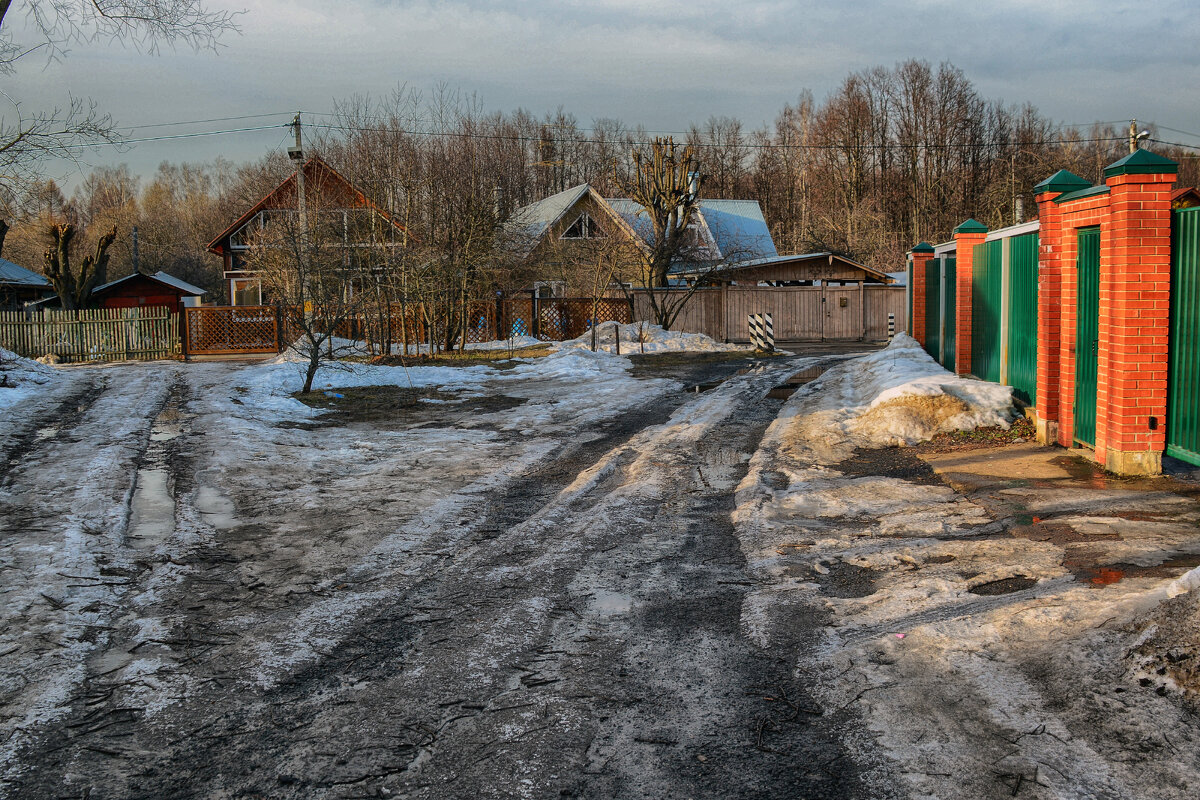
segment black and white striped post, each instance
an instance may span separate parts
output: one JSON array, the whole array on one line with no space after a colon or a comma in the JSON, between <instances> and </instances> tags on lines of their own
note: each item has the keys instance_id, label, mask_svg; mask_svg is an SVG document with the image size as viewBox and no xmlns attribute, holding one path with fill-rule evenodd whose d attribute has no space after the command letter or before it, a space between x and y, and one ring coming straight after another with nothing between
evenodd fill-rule
<instances>
[{"instance_id":1,"label":"black and white striped post","mask_svg":"<svg viewBox=\"0 0 1200 800\"><path fill-rule=\"evenodd\" d=\"M748 323L751 341L757 351L773 352L775 340L771 313L765 314L748 314Z\"/></svg>"},{"instance_id":2,"label":"black and white striped post","mask_svg":"<svg viewBox=\"0 0 1200 800\"><path fill-rule=\"evenodd\" d=\"M888 340L889 342L895 337L895 313L888 313Z\"/></svg>"}]
</instances>

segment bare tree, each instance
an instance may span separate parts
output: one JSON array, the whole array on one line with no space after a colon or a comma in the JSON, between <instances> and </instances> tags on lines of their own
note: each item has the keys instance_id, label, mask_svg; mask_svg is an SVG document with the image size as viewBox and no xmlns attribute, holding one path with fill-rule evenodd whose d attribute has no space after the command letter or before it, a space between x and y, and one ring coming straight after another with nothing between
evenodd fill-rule
<instances>
[{"instance_id":1,"label":"bare tree","mask_svg":"<svg viewBox=\"0 0 1200 800\"><path fill-rule=\"evenodd\" d=\"M11 0L0 0L0 75L13 75L20 59L35 53L49 60L62 57L68 44L93 41L121 41L150 54L158 53L161 46L183 44L197 49L217 46L220 36L237 30L234 13L222 10L210 11L201 0L28 0L16 3ZM8 113L0 117L0 188L12 189L13 184L35 175L39 164L48 158L76 159L83 145L111 142L118 138L111 118L80 98L72 98L66 105L48 110L24 111L21 101L4 91L3 98L10 104ZM12 37L10 13L23 8L35 41L19 42Z\"/></svg>"},{"instance_id":2,"label":"bare tree","mask_svg":"<svg viewBox=\"0 0 1200 800\"><path fill-rule=\"evenodd\" d=\"M671 137L654 139L648 153L640 149L633 151L634 174L626 180L617 175L617 183L624 192L642 208L650 227L649 236L638 252L639 282L644 288L657 324L668 330L678 314L687 298L680 298L670 290L670 270L697 244L692 225L698 206L698 189L701 181L691 146L680 148Z\"/></svg>"},{"instance_id":3,"label":"bare tree","mask_svg":"<svg viewBox=\"0 0 1200 800\"><path fill-rule=\"evenodd\" d=\"M289 335L289 348L307 359L302 392L309 392L320 365L349 354L354 346L335 342L334 336L360 313L368 295L355 285L354 277L370 269L357 262L379 257L374 249L348 239L345 210L325 202L319 184L306 187L305 202L296 209L272 211L246 251L245 266L260 275L264 286L278 302L288 330L294 332L295 338Z\"/></svg>"},{"instance_id":4,"label":"bare tree","mask_svg":"<svg viewBox=\"0 0 1200 800\"><path fill-rule=\"evenodd\" d=\"M116 238L117 232L115 227L101 236L95 243L92 253L84 257L77 268L72 266L72 256L77 230L73 223L57 223L50 225L47 232L51 245L44 253L44 273L53 286L64 309L73 310L89 307L92 290L107 280L108 250Z\"/></svg>"}]
</instances>

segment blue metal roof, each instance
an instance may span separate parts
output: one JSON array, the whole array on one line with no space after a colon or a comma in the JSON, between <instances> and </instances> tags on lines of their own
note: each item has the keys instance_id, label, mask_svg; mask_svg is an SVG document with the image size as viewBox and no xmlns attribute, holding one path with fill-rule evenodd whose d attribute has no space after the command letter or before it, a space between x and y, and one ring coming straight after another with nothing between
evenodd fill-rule
<instances>
[{"instance_id":1,"label":"blue metal roof","mask_svg":"<svg viewBox=\"0 0 1200 800\"><path fill-rule=\"evenodd\" d=\"M0 283L25 286L50 288L51 284L45 277L21 267L16 264L0 257Z\"/></svg>"},{"instance_id":2,"label":"blue metal roof","mask_svg":"<svg viewBox=\"0 0 1200 800\"><path fill-rule=\"evenodd\" d=\"M767 224L757 201L749 200L723 200L703 199L699 201L698 215L707 228L718 251L717 258L739 260L773 257L777 252ZM608 198L607 202L624 218L643 239L649 243L653 240L652 227L644 209L636 202L627 198Z\"/></svg>"}]
</instances>

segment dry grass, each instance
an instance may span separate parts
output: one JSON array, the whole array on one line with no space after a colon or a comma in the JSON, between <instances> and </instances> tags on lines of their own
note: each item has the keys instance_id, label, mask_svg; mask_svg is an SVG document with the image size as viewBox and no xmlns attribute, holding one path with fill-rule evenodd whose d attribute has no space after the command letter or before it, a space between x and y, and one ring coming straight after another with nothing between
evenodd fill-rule
<instances>
[{"instance_id":1,"label":"dry grass","mask_svg":"<svg viewBox=\"0 0 1200 800\"><path fill-rule=\"evenodd\" d=\"M877 405L860 417L859 426L871 428L882 427L885 421L889 424L901 422L928 430L938 430L950 419L970 412L970 406L963 400L952 395L940 394L931 396L923 395L904 395Z\"/></svg>"}]
</instances>

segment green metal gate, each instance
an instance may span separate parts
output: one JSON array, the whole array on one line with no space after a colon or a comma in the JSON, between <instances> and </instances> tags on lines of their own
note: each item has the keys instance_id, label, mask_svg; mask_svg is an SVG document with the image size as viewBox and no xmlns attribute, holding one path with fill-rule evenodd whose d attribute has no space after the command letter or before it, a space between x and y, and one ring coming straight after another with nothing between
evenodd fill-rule
<instances>
[{"instance_id":1,"label":"green metal gate","mask_svg":"<svg viewBox=\"0 0 1200 800\"><path fill-rule=\"evenodd\" d=\"M954 371L956 332L956 300L955 296L956 278L956 257L940 256L929 260L926 265L925 310L926 351L946 369Z\"/></svg>"},{"instance_id":2,"label":"green metal gate","mask_svg":"<svg viewBox=\"0 0 1200 800\"><path fill-rule=\"evenodd\" d=\"M957 319L956 308L956 256L946 256L942 258L943 265L944 283L945 291L944 296L943 333L943 357L941 361L942 365L951 372L955 372L956 334Z\"/></svg>"},{"instance_id":3,"label":"green metal gate","mask_svg":"<svg viewBox=\"0 0 1200 800\"><path fill-rule=\"evenodd\" d=\"M940 359L941 344L942 340L941 332L942 328L941 313L942 298L941 285L941 259L936 257L928 260L925 266L925 349L936 361Z\"/></svg>"},{"instance_id":4,"label":"green metal gate","mask_svg":"<svg viewBox=\"0 0 1200 800\"><path fill-rule=\"evenodd\" d=\"M998 239L976 245L973 252L972 287L972 373L983 380L999 383L1001 359L1002 285L1003 268L1002 261L1003 241Z\"/></svg>"},{"instance_id":5,"label":"green metal gate","mask_svg":"<svg viewBox=\"0 0 1200 800\"><path fill-rule=\"evenodd\" d=\"M1173 217L1171 312L1168 394L1167 454L1196 465L1200 465L1200 208L1175 210Z\"/></svg>"},{"instance_id":6,"label":"green metal gate","mask_svg":"<svg viewBox=\"0 0 1200 800\"><path fill-rule=\"evenodd\" d=\"M1100 258L1100 228L1078 229L1077 282L1077 320L1075 364L1074 441L1095 447L1098 351L1099 272Z\"/></svg>"},{"instance_id":7,"label":"green metal gate","mask_svg":"<svg viewBox=\"0 0 1200 800\"><path fill-rule=\"evenodd\" d=\"M1039 235L1031 232L1010 239L1007 350L1007 383L1013 387L1015 397L1031 406L1036 398L1037 363L1038 256Z\"/></svg>"}]
</instances>

